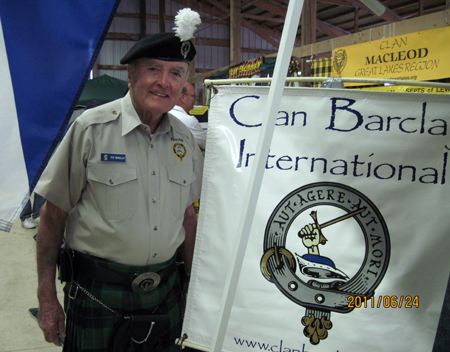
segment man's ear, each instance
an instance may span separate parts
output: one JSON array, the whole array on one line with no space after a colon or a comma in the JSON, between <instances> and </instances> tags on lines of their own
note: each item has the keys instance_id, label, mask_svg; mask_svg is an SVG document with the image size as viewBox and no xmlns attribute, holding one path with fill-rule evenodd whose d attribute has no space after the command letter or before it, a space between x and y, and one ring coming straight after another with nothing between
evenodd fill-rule
<instances>
[{"instance_id":1,"label":"man's ear","mask_svg":"<svg viewBox=\"0 0 450 352\"><path fill-rule=\"evenodd\" d=\"M186 102L186 94L185 96L182 92L179 99L179 101L181 101L184 106Z\"/></svg>"},{"instance_id":2,"label":"man's ear","mask_svg":"<svg viewBox=\"0 0 450 352\"><path fill-rule=\"evenodd\" d=\"M133 70L131 66L131 65L128 64L127 66L128 80L127 78L128 84L129 89L130 87L132 74Z\"/></svg>"}]
</instances>

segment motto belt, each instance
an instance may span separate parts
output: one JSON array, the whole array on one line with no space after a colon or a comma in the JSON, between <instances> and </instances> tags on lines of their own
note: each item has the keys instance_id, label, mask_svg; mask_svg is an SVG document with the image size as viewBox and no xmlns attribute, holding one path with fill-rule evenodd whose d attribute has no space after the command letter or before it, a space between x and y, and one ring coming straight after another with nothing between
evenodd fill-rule
<instances>
[{"instance_id":1,"label":"motto belt","mask_svg":"<svg viewBox=\"0 0 450 352\"><path fill-rule=\"evenodd\" d=\"M95 281L108 284L121 285L129 287L135 292L140 293L146 293L152 291L160 284L164 282L176 268L175 260L167 267L157 272L149 272L138 275L139 274L130 274L124 273L108 268L97 262L79 254L79 252L74 251L73 262L74 274L77 274Z\"/></svg>"}]
</instances>

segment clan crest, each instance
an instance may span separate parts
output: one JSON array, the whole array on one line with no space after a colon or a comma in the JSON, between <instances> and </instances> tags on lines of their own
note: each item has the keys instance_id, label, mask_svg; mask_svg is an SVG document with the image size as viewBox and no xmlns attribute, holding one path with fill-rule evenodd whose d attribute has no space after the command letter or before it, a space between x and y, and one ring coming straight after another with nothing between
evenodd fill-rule
<instances>
[{"instance_id":1,"label":"clan crest","mask_svg":"<svg viewBox=\"0 0 450 352\"><path fill-rule=\"evenodd\" d=\"M334 53L333 66L337 73L340 75L344 69L347 63L348 57L347 58L347 53L345 50L341 49L334 51Z\"/></svg>"},{"instance_id":2,"label":"clan crest","mask_svg":"<svg viewBox=\"0 0 450 352\"><path fill-rule=\"evenodd\" d=\"M331 312L342 313L350 313L354 308L349 306L349 297L372 297L383 278L388 267L390 255L390 240L387 226L381 214L374 204L362 193L346 185L328 182L319 182L310 184L297 189L286 196L276 207L270 217L266 226L263 246L264 251L260 264L261 272L266 279L277 286L280 291L293 302L305 308L305 314L301 321L304 328L303 333L314 346L328 337L328 332L332 327ZM329 249L324 256L325 247ZM353 260L345 260L348 256Z\"/></svg>"}]
</instances>

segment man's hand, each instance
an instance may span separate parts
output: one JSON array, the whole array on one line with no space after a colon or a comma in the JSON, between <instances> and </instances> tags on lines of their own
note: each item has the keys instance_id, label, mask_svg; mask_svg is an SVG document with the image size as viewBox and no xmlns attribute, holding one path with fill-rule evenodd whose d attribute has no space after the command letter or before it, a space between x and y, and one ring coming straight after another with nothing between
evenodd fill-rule
<instances>
[{"instance_id":1,"label":"man's hand","mask_svg":"<svg viewBox=\"0 0 450 352\"><path fill-rule=\"evenodd\" d=\"M308 254L310 254L319 255L319 251L318 246L320 242L320 233L316 225L317 224L309 224L304 227L298 232L298 236L302 239L303 244L307 249L308 247Z\"/></svg>"},{"instance_id":2,"label":"man's hand","mask_svg":"<svg viewBox=\"0 0 450 352\"><path fill-rule=\"evenodd\" d=\"M44 300L40 303L38 314L38 323L44 334L45 338L47 342L53 343L58 346L61 346L60 337L66 337L65 330L65 315L62 307L58 300L53 299L48 301Z\"/></svg>"},{"instance_id":3,"label":"man's hand","mask_svg":"<svg viewBox=\"0 0 450 352\"><path fill-rule=\"evenodd\" d=\"M320 234L317 228L316 224L309 224L305 226L298 232L298 236L301 238L302 238L306 236L310 236L309 240L310 238L311 240L312 236L319 236Z\"/></svg>"}]
</instances>

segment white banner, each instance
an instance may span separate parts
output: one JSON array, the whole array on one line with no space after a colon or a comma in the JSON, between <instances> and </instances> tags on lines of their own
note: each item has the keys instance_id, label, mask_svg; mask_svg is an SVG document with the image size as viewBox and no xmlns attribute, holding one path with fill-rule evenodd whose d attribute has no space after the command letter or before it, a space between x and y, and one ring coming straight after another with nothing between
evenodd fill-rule
<instances>
[{"instance_id":1,"label":"white banner","mask_svg":"<svg viewBox=\"0 0 450 352\"><path fill-rule=\"evenodd\" d=\"M278 115L253 224L222 351L320 352L401 351L431 351L450 269L448 250L450 244L449 195L449 98L439 95L355 91L347 90L286 88ZM268 91L266 87L240 87L222 86L211 101L197 242L183 330L189 343L209 349L216 326L227 273L232 264L230 260L250 173Z\"/></svg>"}]
</instances>

